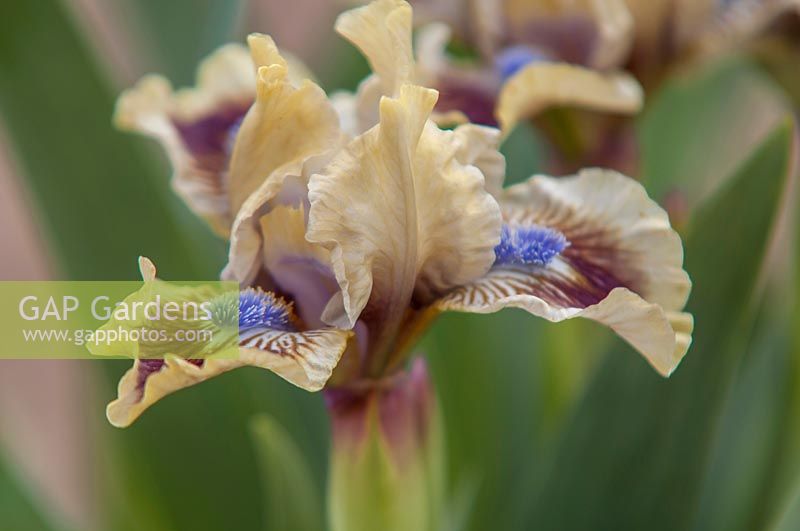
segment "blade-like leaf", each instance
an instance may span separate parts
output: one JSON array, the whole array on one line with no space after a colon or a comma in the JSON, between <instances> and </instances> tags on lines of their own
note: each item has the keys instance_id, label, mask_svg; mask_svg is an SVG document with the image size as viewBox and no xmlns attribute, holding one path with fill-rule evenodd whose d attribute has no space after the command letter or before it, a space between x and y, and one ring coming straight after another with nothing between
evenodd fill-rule
<instances>
[{"instance_id":1,"label":"blade-like leaf","mask_svg":"<svg viewBox=\"0 0 800 531\"><path fill-rule=\"evenodd\" d=\"M243 0L228 0L224 1L212 0L123 0L129 5L125 11L138 14L141 30L146 33L147 40L150 44L149 51L157 55L150 62L162 70L169 72L170 79L178 86L193 84L196 66L201 59L213 49L231 40L242 8Z\"/></svg>"},{"instance_id":2,"label":"blade-like leaf","mask_svg":"<svg viewBox=\"0 0 800 531\"><path fill-rule=\"evenodd\" d=\"M40 219L66 276L71 279L132 279L136 270L136 257L140 254L151 256L170 276L215 278L222 264L222 242L200 248L201 243L187 236L190 232L209 231L198 221L188 228L176 223L175 208L177 201L168 186L168 170L161 168L140 149L140 140L112 129L111 121L115 92L101 75L89 52L57 0L34 2L14 2L4 6L0 27L0 115L8 131L40 213Z\"/></svg>"},{"instance_id":3,"label":"blade-like leaf","mask_svg":"<svg viewBox=\"0 0 800 531\"><path fill-rule=\"evenodd\" d=\"M54 531L58 529L65 530L64 526L58 528L53 526L38 509L14 476L5 462L2 455L0 458L0 529L34 531Z\"/></svg>"},{"instance_id":4,"label":"blade-like leaf","mask_svg":"<svg viewBox=\"0 0 800 531\"><path fill-rule=\"evenodd\" d=\"M697 531L744 531L768 528L764 523L786 500L773 496L783 479L781 470L776 470L782 453L776 450L791 442L786 440L786 426L793 420L786 398L791 387L790 327L785 306L775 299L774 293L767 293L758 317L754 335L723 410L713 452L693 528Z\"/></svg>"},{"instance_id":5,"label":"blade-like leaf","mask_svg":"<svg viewBox=\"0 0 800 531\"><path fill-rule=\"evenodd\" d=\"M695 215L686 246L686 266L693 279L694 288L689 308L696 320L694 343L685 361L670 380L662 380L628 350L611 354L590 385L548 468L543 471L543 480L531 514L531 525L544 529L632 529L665 530L686 529L694 518L698 496L722 406L749 338L753 319L753 297L766 248L787 181L793 127L788 122L774 131L722 190Z\"/></svg>"},{"instance_id":6,"label":"blade-like leaf","mask_svg":"<svg viewBox=\"0 0 800 531\"><path fill-rule=\"evenodd\" d=\"M703 69L695 69L691 75L675 76L650 100L647 112L643 115L639 128L642 151L642 169L644 182L652 197L660 202L682 209L692 211L715 193L766 135L780 122L787 111L781 94L768 77L752 63L741 57L735 57ZM675 221L681 222L685 212L676 211Z\"/></svg>"},{"instance_id":7,"label":"blade-like leaf","mask_svg":"<svg viewBox=\"0 0 800 531\"><path fill-rule=\"evenodd\" d=\"M106 82L58 0L4 4L0 22L0 113L39 209L41 222L68 279L132 279L136 274L136 255L151 255L165 279L216 278L223 261L223 243L208 239L209 232L199 220L183 226L176 220L175 207L186 213L169 188L169 169L148 155L159 150L151 141L115 131L110 122L116 91ZM110 427L104 419L104 403L113 399L116 382L130 363L104 362L107 384L87 408L87 418L97 420L99 503L107 518L102 529L191 529L195 531L225 529L255 529L259 524L261 499L252 448L244 426L254 413L267 411L304 434L302 443L308 455L318 456L313 467L321 478L327 448L323 410L319 399L291 388L276 377L255 370L235 372L163 400L132 427L122 432ZM186 58L187 68L195 69L195 58ZM184 11L177 15L191 20Z\"/></svg>"},{"instance_id":8,"label":"blade-like leaf","mask_svg":"<svg viewBox=\"0 0 800 531\"><path fill-rule=\"evenodd\" d=\"M287 531L312 531L324 529L323 519L324 511L314 479L301 451L295 444L288 432L276 422L265 415L259 415L250 422L250 430L259 464L264 490L264 509L266 524L265 529Z\"/></svg>"}]
</instances>

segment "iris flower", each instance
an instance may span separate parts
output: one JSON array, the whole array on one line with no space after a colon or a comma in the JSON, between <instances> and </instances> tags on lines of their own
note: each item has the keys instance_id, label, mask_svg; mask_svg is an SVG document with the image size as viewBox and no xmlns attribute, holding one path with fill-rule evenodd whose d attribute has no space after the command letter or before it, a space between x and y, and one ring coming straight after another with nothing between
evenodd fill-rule
<instances>
[{"instance_id":1,"label":"iris flower","mask_svg":"<svg viewBox=\"0 0 800 531\"><path fill-rule=\"evenodd\" d=\"M255 99L255 73L262 62L271 62L270 58L260 55L261 51L254 48L250 54L246 47L232 43L219 48L202 62L197 70L197 86L174 91L169 81L160 75L146 75L132 88L124 92L118 100L114 118L115 123L120 129L134 131L157 139L165 150L174 169L173 187L195 213L208 221L217 233L227 237L236 205L230 203L230 197L239 195L237 190L231 190L228 178L228 165L238 126ZM311 75L302 63L293 57L284 55L292 67L292 82L297 84Z\"/></svg>"},{"instance_id":2,"label":"iris flower","mask_svg":"<svg viewBox=\"0 0 800 531\"><path fill-rule=\"evenodd\" d=\"M640 111L644 98L642 84L648 96L655 91L666 75L682 67L739 47L760 35L778 33L793 18L795 31L800 10L797 0L600 0L415 0L420 25L418 50L427 85L440 90L439 108L443 111L462 111L472 122L497 125L507 134L522 120L534 119L553 149L553 167L561 171L592 165L612 167L627 173L636 173L638 161L631 121L626 118ZM547 109L557 110L542 117Z\"/></svg>"},{"instance_id":3,"label":"iris flower","mask_svg":"<svg viewBox=\"0 0 800 531\"><path fill-rule=\"evenodd\" d=\"M226 203L234 214L229 259L223 277L239 281L239 358L190 361L169 356L164 360L137 360L120 384L118 399L108 407L109 418L114 425L127 426L145 409L165 395L234 368L250 365L269 369L290 382L309 391L354 389L379 383L403 370L416 339L444 311L488 313L514 306L554 322L581 316L605 324L632 345L662 376L670 375L691 344L692 317L682 311L691 287L682 265L682 244L666 215L637 182L612 171L589 169L569 177L536 176L503 190L505 160L497 150L499 130L467 123L446 131L435 124L438 91L416 84L418 70L411 51L411 8L403 1L379 0L341 15L336 28L364 51L374 71L369 94L352 96L343 108L311 80L294 83L290 65L267 36L253 35L248 42L256 65L254 102L240 123L226 170ZM347 130L354 112L376 121L362 132ZM155 279L155 267L146 259L140 264L145 281Z\"/></svg>"},{"instance_id":4,"label":"iris flower","mask_svg":"<svg viewBox=\"0 0 800 531\"><path fill-rule=\"evenodd\" d=\"M419 56L430 85L440 90L442 96L439 106L444 109L461 111L473 122L499 126L509 132L520 119L534 116L547 108L566 107L619 114L638 113L643 101L642 91L635 79L621 70L623 59L629 50L633 21L622 0L576 1L516 1L462 2L450 0L426 0L417 2L422 9L420 22L434 21L421 29L418 39Z\"/></svg>"}]
</instances>

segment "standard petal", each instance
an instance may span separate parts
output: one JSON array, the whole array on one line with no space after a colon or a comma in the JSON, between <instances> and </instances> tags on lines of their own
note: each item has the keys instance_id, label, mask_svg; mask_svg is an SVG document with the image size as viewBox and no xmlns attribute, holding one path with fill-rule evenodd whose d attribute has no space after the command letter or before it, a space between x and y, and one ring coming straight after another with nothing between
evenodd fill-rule
<instances>
[{"instance_id":1,"label":"standard petal","mask_svg":"<svg viewBox=\"0 0 800 531\"><path fill-rule=\"evenodd\" d=\"M306 185L309 175L322 167L343 143L346 136L340 129L336 111L330 103L321 88L307 80L298 88L292 87L285 67L279 64L259 69L258 93L257 100L243 122L238 137L231 166L232 204L238 211L231 230L229 261L223 274L224 278L234 279L246 285L250 284L262 268L263 239L259 219L279 204L299 206L306 202Z\"/></svg>"},{"instance_id":2,"label":"standard petal","mask_svg":"<svg viewBox=\"0 0 800 531\"><path fill-rule=\"evenodd\" d=\"M321 88L308 79L296 88L291 84L286 67L279 63L259 68L256 101L241 124L232 156L230 174L230 205L232 211L237 212L252 193L262 187L259 193L263 196L257 203L261 203L272 198L280 189L283 181L292 176L301 177L306 163L310 160L338 147L341 141L338 116Z\"/></svg>"},{"instance_id":3,"label":"standard petal","mask_svg":"<svg viewBox=\"0 0 800 531\"><path fill-rule=\"evenodd\" d=\"M464 124L454 128L454 135L459 147L455 156L461 164L476 166L484 176L486 188L496 198L502 190L505 177L506 165L505 157L499 151L501 136L499 129L472 124Z\"/></svg>"},{"instance_id":4,"label":"standard petal","mask_svg":"<svg viewBox=\"0 0 800 531\"><path fill-rule=\"evenodd\" d=\"M118 128L138 132L155 138L161 142L174 168L173 185L176 190L196 213L209 221L213 228L223 234L227 233L230 221L226 193L226 173L231 144L238 123L244 115L252 102L255 82L253 67L247 49L239 45L231 44L221 48L208 57L199 67L196 87L173 92L171 85L165 78L153 75L145 76L137 85L121 94L116 106L114 120Z\"/></svg>"},{"instance_id":5,"label":"standard petal","mask_svg":"<svg viewBox=\"0 0 800 531\"><path fill-rule=\"evenodd\" d=\"M508 134L520 120L532 117L546 108L560 106L573 107L611 113L632 114L638 112L643 104L643 92L636 80L624 73L611 73L605 74L581 67L566 64L552 63L536 63L525 67L510 78L501 90L496 109L496 117L504 134Z\"/></svg>"},{"instance_id":6,"label":"standard petal","mask_svg":"<svg viewBox=\"0 0 800 531\"><path fill-rule=\"evenodd\" d=\"M500 230L499 209L494 199L485 190L483 176L476 167L460 163L457 156L459 142L453 132L439 130L428 118L436 100L436 91L409 85L404 86L398 99L384 98L381 103L381 124L355 139L319 174L313 175L309 183L310 209L307 240L329 247L335 273L342 290L340 299L331 302L324 318L342 327L351 327L369 302L369 319L399 319L413 297L424 299L483 274L491 265Z\"/></svg>"},{"instance_id":7,"label":"standard petal","mask_svg":"<svg viewBox=\"0 0 800 531\"><path fill-rule=\"evenodd\" d=\"M627 177L610 171L587 170L576 176L557 179L540 176L505 190L501 200L507 231L528 230L517 234L519 242L509 237L496 250L498 259L488 274L475 282L456 289L438 302L439 309L489 313L508 307L519 307L553 322L575 317L586 317L606 324L635 347L663 376L671 373L685 353L691 339L692 322L690 314L681 313L691 288L688 276L682 268L683 253L680 238L671 228L665 212L648 198L642 186Z\"/></svg>"},{"instance_id":8,"label":"standard petal","mask_svg":"<svg viewBox=\"0 0 800 531\"><path fill-rule=\"evenodd\" d=\"M412 10L409 4L402 0L376 0L366 6L350 10L340 15L335 24L336 31L355 45L366 57L373 71L380 80L383 95L396 95L403 84L410 81L414 73L414 61L412 47Z\"/></svg>"}]
</instances>

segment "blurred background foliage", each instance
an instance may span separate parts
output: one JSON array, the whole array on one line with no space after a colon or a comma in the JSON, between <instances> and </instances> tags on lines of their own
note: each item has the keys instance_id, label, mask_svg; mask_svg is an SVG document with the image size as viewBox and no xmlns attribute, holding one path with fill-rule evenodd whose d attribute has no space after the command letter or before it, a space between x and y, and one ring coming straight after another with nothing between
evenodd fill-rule
<instances>
[{"instance_id":1,"label":"blurred background foliage","mask_svg":"<svg viewBox=\"0 0 800 531\"><path fill-rule=\"evenodd\" d=\"M418 348L427 355L445 414L453 529L542 529L789 530L800 526L800 316L797 305L794 159L796 138L788 99L765 69L751 58L739 55L677 77L650 100L638 128L643 150L642 182L666 206L686 240L686 266L695 282L690 307L696 318L695 343L674 377L662 381L631 349L602 328L580 321L553 326L513 310L490 316L445 315ZM153 142L112 130L110 119L118 90L146 71L162 71L179 86L191 83L198 60L218 45L256 29L290 36L304 28L283 25L279 9L254 11L255 1L121 0L114 2L4 2L0 19L0 115L8 148L17 163L58 277L73 279L134 279L136 255L151 256L167 279L214 279L224 262L225 246L169 190L167 162ZM87 518L75 522L41 498L41 487L26 480L24 463L0 456L0 529L79 529L138 530L309 529L321 525L329 430L320 396L306 395L263 370L239 370L167 398L126 431L108 426L102 411L127 363L82 363L95 382L82 410L90 486ZM327 11L318 15L327 34L316 37L320 53L296 50L312 65L325 89L353 88L367 71L363 58L331 34ZM504 145L511 183L544 168L544 151L533 129L521 126ZM120 56L126 46L139 46L137 62ZM123 43L105 50L103 35Z\"/></svg>"}]
</instances>

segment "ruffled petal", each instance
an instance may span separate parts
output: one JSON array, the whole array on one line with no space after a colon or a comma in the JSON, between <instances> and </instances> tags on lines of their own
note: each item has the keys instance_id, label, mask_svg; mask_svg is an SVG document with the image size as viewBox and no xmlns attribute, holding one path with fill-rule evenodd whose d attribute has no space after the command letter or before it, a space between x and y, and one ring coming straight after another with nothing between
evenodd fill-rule
<instances>
[{"instance_id":1,"label":"ruffled petal","mask_svg":"<svg viewBox=\"0 0 800 531\"><path fill-rule=\"evenodd\" d=\"M259 68L256 102L242 123L231 162L231 207L237 211L231 232L230 258L224 276L247 284L259 272L257 260L262 244L257 219L277 203L298 204L305 200L305 183L309 174L320 166L343 143L343 134L339 128L339 119L323 90L308 79L297 88L292 85L286 67L280 62ZM266 51L262 55L268 57L269 43L262 43Z\"/></svg>"},{"instance_id":2,"label":"ruffled petal","mask_svg":"<svg viewBox=\"0 0 800 531\"><path fill-rule=\"evenodd\" d=\"M304 81L297 89L291 84L286 66L279 64L260 67L258 72L256 102L243 120L235 144L231 161L230 196L231 210L236 212L253 192L263 185L279 190L281 182L289 176L300 176L304 165L307 161L337 147L341 138L338 117L321 88L309 80Z\"/></svg>"},{"instance_id":3,"label":"ruffled petal","mask_svg":"<svg viewBox=\"0 0 800 531\"><path fill-rule=\"evenodd\" d=\"M143 411L162 398L178 390L200 383L223 373L240 367L251 366L270 370L295 385L309 391L318 391L324 386L345 349L350 332L336 329L325 329L305 332L290 332L271 330L247 333L242 338L242 345L237 359L217 359L191 360L170 356L163 360L136 360L133 366L123 377L118 386L118 398L107 406L107 416L112 425L119 427L126 427L139 417Z\"/></svg>"},{"instance_id":4,"label":"ruffled petal","mask_svg":"<svg viewBox=\"0 0 800 531\"><path fill-rule=\"evenodd\" d=\"M376 0L365 6L347 11L338 17L335 27L336 31L359 48L367 59L373 71L379 79L382 87L382 93L386 95L396 95L403 84L409 82L414 74L414 60L412 48L412 10L409 4L402 0Z\"/></svg>"},{"instance_id":5,"label":"ruffled petal","mask_svg":"<svg viewBox=\"0 0 800 531\"><path fill-rule=\"evenodd\" d=\"M288 71L288 79L293 86L300 86L306 79L315 80L314 76L304 63L293 55L285 51L280 51L272 38L268 35L257 33L253 33L248 36L247 40L252 60L256 71L261 67L277 64L286 67Z\"/></svg>"},{"instance_id":6,"label":"ruffled petal","mask_svg":"<svg viewBox=\"0 0 800 531\"><path fill-rule=\"evenodd\" d=\"M284 65L275 64L259 69L258 94L256 102L242 124L231 163L232 201L237 213L231 231L229 260L222 278L234 279L248 286L262 269L263 238L259 219L280 204L299 206L306 201L306 183L311 173L321 168L344 142L345 136L339 128L339 118L321 88L307 80L298 88L292 87Z\"/></svg>"},{"instance_id":7,"label":"ruffled petal","mask_svg":"<svg viewBox=\"0 0 800 531\"><path fill-rule=\"evenodd\" d=\"M506 165L505 157L499 151L501 136L499 129L472 124L464 124L454 128L454 134L458 147L455 158L462 164L476 166L484 176L486 189L495 197L499 195L503 187L505 177Z\"/></svg>"},{"instance_id":8,"label":"ruffled petal","mask_svg":"<svg viewBox=\"0 0 800 531\"><path fill-rule=\"evenodd\" d=\"M162 143L174 168L173 186L195 212L207 220L218 233L228 236L232 219L229 197L228 166L240 124L252 103L256 92L256 69L262 66L279 65L287 69L289 83L296 86L311 75L307 68L297 59L287 54L281 55L271 38L265 35L253 34L248 39L249 49L237 44L223 46L202 62L198 70L196 86L174 92L169 82L161 76L147 75L135 86L122 94L118 100L114 119L118 127L152 136Z\"/></svg>"},{"instance_id":9,"label":"ruffled petal","mask_svg":"<svg viewBox=\"0 0 800 531\"><path fill-rule=\"evenodd\" d=\"M345 350L353 332L331 328L303 331L293 329L297 320L290 305L270 293L251 290L240 294L238 304L239 321L238 356L208 357L200 359L188 359L165 352L163 358L136 359L133 366L122 378L118 387L118 398L107 406L107 416L112 424L119 427L128 426L148 407L165 396L183 388L202 382L227 371L241 367L252 366L271 370L291 383L309 391L318 391L324 386ZM145 258L140 258L140 270L145 281L156 282L154 264ZM153 345L148 345L148 351L152 353Z\"/></svg>"},{"instance_id":10,"label":"ruffled petal","mask_svg":"<svg viewBox=\"0 0 800 531\"><path fill-rule=\"evenodd\" d=\"M506 190L501 197L506 231L518 231L496 248L497 260L489 273L475 282L455 289L437 303L438 309L490 313L508 307L519 307L553 322L583 316L609 326L630 343L663 375L669 375L681 360L691 341L692 317L682 312L691 286L687 273L682 269L683 253L680 238L671 228L666 213L649 198L641 185L615 172L600 170L586 170L576 176L556 179L540 175Z\"/></svg>"},{"instance_id":11,"label":"ruffled petal","mask_svg":"<svg viewBox=\"0 0 800 531\"><path fill-rule=\"evenodd\" d=\"M254 91L254 71L247 49L239 45L231 44L221 48L208 57L199 67L196 87L173 92L170 83L161 76L147 75L132 88L122 93L117 103L114 118L115 124L121 129L135 131L155 138L161 142L174 168L173 187L196 213L207 220L218 233L226 234L229 227L226 174L230 149L237 125L252 102Z\"/></svg>"},{"instance_id":12,"label":"ruffled petal","mask_svg":"<svg viewBox=\"0 0 800 531\"><path fill-rule=\"evenodd\" d=\"M632 114L638 112L643 104L643 92L637 81L629 75L622 73L603 74L586 68L566 64L548 63L536 63L528 66L516 73L506 82L501 91L496 110L496 116L504 134L508 134L521 119L532 117L548 107L565 106L612 113Z\"/></svg>"},{"instance_id":13,"label":"ruffled petal","mask_svg":"<svg viewBox=\"0 0 800 531\"><path fill-rule=\"evenodd\" d=\"M458 161L459 141L453 132L439 130L428 118L436 100L436 91L409 85L403 87L399 99L383 98L380 108L381 124L355 139L319 174L313 175L309 183L310 210L307 239L329 247L335 274L342 291L329 305L324 316L327 322L350 328L370 302L369 319L399 320L413 297L424 299L482 275L491 265L500 230L500 217L497 203L485 190L483 176L477 168Z\"/></svg>"},{"instance_id":14,"label":"ruffled petal","mask_svg":"<svg viewBox=\"0 0 800 531\"><path fill-rule=\"evenodd\" d=\"M285 205L278 205L257 218L255 232L243 238L237 238L231 249L229 264L223 277L238 281L243 285L252 285L258 273L263 271L268 274L275 289L291 297L299 314L306 326L313 328L324 326L321 317L324 307L339 288L331 267L329 251L323 246L305 241L306 226L304 205L297 207Z\"/></svg>"}]
</instances>

